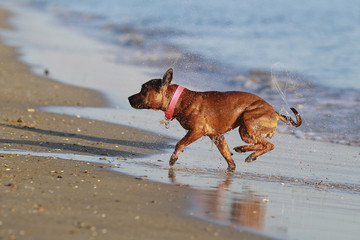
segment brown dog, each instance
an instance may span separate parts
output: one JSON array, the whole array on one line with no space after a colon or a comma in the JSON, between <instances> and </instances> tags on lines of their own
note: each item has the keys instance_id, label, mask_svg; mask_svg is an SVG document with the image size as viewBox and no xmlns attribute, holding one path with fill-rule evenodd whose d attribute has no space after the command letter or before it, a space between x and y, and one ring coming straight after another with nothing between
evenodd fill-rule
<instances>
[{"instance_id":1,"label":"brown dog","mask_svg":"<svg viewBox=\"0 0 360 240\"><path fill-rule=\"evenodd\" d=\"M223 134L238 127L241 138L244 142L252 145L238 146L233 149L237 152L242 152L255 151L245 159L246 162L251 162L257 159L261 155L274 149L274 145L267 141L266 138L270 138L274 135L277 125L278 119L289 125L296 127L300 126L302 121L300 116L294 108L290 108L296 116L296 123L289 117L279 114L263 99L253 94L244 92L220 92L216 91L204 92L198 92L192 91L171 83L173 76L173 71L171 68L164 74L163 79L153 79L143 84L140 92L128 98L132 107L136 109L149 109L166 111L166 115L168 119L176 118L184 129L188 130L187 134L177 143L175 150L170 159L169 166L173 166L177 160L180 153L187 146L205 135L210 137L216 145L228 164L228 171L233 172L236 166L231 156L232 155L224 138Z\"/></svg>"}]
</instances>

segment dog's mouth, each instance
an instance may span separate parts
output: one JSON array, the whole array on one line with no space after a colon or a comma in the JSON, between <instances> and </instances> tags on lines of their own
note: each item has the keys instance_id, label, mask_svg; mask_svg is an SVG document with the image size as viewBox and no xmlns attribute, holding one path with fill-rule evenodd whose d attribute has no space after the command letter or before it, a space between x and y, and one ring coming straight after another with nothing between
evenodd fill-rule
<instances>
[{"instance_id":1,"label":"dog's mouth","mask_svg":"<svg viewBox=\"0 0 360 240\"><path fill-rule=\"evenodd\" d=\"M131 104L132 107L136 109L149 109L151 108L147 106L142 104L137 104L133 105Z\"/></svg>"},{"instance_id":2,"label":"dog's mouth","mask_svg":"<svg viewBox=\"0 0 360 240\"><path fill-rule=\"evenodd\" d=\"M134 96L130 96L128 99L131 106L136 109L150 109L150 107L145 104L142 100L137 97L137 95L132 95Z\"/></svg>"}]
</instances>

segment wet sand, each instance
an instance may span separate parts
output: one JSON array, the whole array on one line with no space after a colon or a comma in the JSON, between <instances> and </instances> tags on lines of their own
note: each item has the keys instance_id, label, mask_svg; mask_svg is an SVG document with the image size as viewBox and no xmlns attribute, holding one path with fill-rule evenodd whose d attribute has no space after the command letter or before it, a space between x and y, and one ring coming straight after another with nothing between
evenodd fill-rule
<instances>
[{"instance_id":1,"label":"wet sand","mask_svg":"<svg viewBox=\"0 0 360 240\"><path fill-rule=\"evenodd\" d=\"M215 225L185 215L183 211L189 207L188 199L194 190L184 187L150 182L113 172L104 166L56 158L2 154L0 158L0 239L183 239L265 239L264 237L246 233L234 228ZM45 77L41 77L30 73L29 67L17 61L18 56L16 49L0 44L1 57L0 62L0 149L21 149L46 152L64 152L109 156L115 156L120 159L133 158L144 155L160 153L160 147L170 140L158 135L123 126L64 115L41 112L38 108L44 106L106 106L107 100L97 92L60 83ZM0 10L0 28L9 28L5 23L8 12Z\"/></svg>"}]
</instances>

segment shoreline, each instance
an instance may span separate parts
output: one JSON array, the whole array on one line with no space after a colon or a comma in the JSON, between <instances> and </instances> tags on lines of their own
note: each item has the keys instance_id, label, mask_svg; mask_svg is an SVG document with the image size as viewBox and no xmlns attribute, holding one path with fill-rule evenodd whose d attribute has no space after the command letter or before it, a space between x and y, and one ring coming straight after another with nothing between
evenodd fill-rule
<instances>
[{"instance_id":1,"label":"shoreline","mask_svg":"<svg viewBox=\"0 0 360 240\"><path fill-rule=\"evenodd\" d=\"M10 65L6 69L15 69L10 72L2 71L0 77L21 79L5 92L3 97L9 106L4 115L2 148L0 155L13 156L23 160L30 158L49 172L40 176L32 167L27 175L17 173L16 169L22 169L32 165L25 162L4 165L4 186L6 190L16 189L19 199L30 199L24 190L34 189L34 197L41 200L44 193L60 189L60 195L65 205L58 204L56 209L74 209L74 216L69 212L60 217L76 219L87 211L77 208L91 202L100 209L106 196L134 196L121 209L107 201L108 212L76 222L66 228L76 227L96 230L88 238L95 238L104 232L112 239L121 230L126 239L133 238L137 239L155 231L154 240L164 236L159 231L159 223L168 237L179 236L186 238L203 238L203 230L213 232L209 236L225 238L227 234L238 234L240 230L282 238L318 238L337 239L343 236L357 236L358 210L358 193L359 153L358 148L296 138L290 135L276 134L272 140L276 149L251 165L244 163L244 154L234 156L239 170L229 178L224 172L224 162L207 137L195 143L185 150L176 167L169 170L167 162L169 155L159 149L168 150L170 140L163 135L176 139L183 137L184 131L175 121L167 132L159 122L163 117L162 112L133 111L127 101L127 96L134 93L142 83L158 70L120 64L113 61L112 46L104 44L61 25L50 15L38 14L30 9L21 10L10 7L10 12L16 16L9 21L17 31L1 31L4 41L18 51L17 57L23 64L26 74ZM120 213L128 224L120 224L104 230L102 216L115 221ZM159 214L165 213L167 219L160 217L154 221L154 213L147 207L165 202L169 205L162 205ZM226 137L230 147L239 143L238 131L231 131ZM108 176L106 167L126 175L130 181ZM139 220L148 217L140 233L131 219ZM107 108L107 102L96 102L104 96L98 93L105 93L112 106ZM102 173L110 178L96 179L106 183L99 187L95 179ZM52 175L60 185L50 185L46 175ZM210 222L199 221L202 227L194 227L193 216ZM153 200L142 201L147 188ZM41 210L48 209L51 214L54 209L44 201ZM74 187L74 191L64 189L64 182ZM29 150L18 151L19 157L9 147ZM230 227L214 232L219 226L212 223ZM47 189L36 193L37 188L42 188L45 182ZM44 69L50 69L50 75L44 75ZM179 193L174 201L172 191ZM19 214L21 206L12 209ZM66 220L51 215L62 223ZM88 175L93 182L84 177L81 173ZM140 208L144 216L135 213ZM84 99L80 91L90 97ZM49 76L61 82L49 80ZM73 161L85 161L85 165ZM78 229L69 231L77 234ZM41 180L33 181L39 175ZM140 185L145 188L136 191ZM95 208L93 215L99 213Z\"/></svg>"},{"instance_id":2,"label":"shoreline","mask_svg":"<svg viewBox=\"0 0 360 240\"><path fill-rule=\"evenodd\" d=\"M84 162L32 156L21 156L14 154L1 154L0 190L2 193L0 209L0 239L62 239L66 238L81 239L114 239L118 238L129 239L185 239L217 239L221 238L234 239L244 238L251 239L266 239L266 238L229 227L216 225L185 215L184 210L189 206L187 200L194 190L184 187L141 180L102 168L98 165ZM50 106L105 106L107 102L102 95L92 90L67 85L30 73L29 67L18 61L19 55L13 47L5 46L0 38L0 50L2 54L0 66L1 100L0 122L1 148L15 148L36 151L78 152L97 155L108 155L126 158L138 155L160 153L153 146L159 146L169 140L158 135L124 126L63 115L38 111L37 107ZM0 9L1 28L10 27L3 24L10 13Z\"/></svg>"}]
</instances>

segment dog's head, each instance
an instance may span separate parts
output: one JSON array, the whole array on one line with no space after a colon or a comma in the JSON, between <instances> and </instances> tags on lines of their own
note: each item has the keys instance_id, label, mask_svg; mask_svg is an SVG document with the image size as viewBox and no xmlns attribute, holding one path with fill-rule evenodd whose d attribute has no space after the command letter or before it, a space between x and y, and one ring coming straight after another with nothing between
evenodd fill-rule
<instances>
[{"instance_id":1,"label":"dog's head","mask_svg":"<svg viewBox=\"0 0 360 240\"><path fill-rule=\"evenodd\" d=\"M143 84L139 93L133 95L128 98L131 106L136 109L149 109L158 110L162 109L163 105L164 99L166 95L167 86L171 83L173 76L173 70L171 67L164 75L162 79L153 79Z\"/></svg>"}]
</instances>

